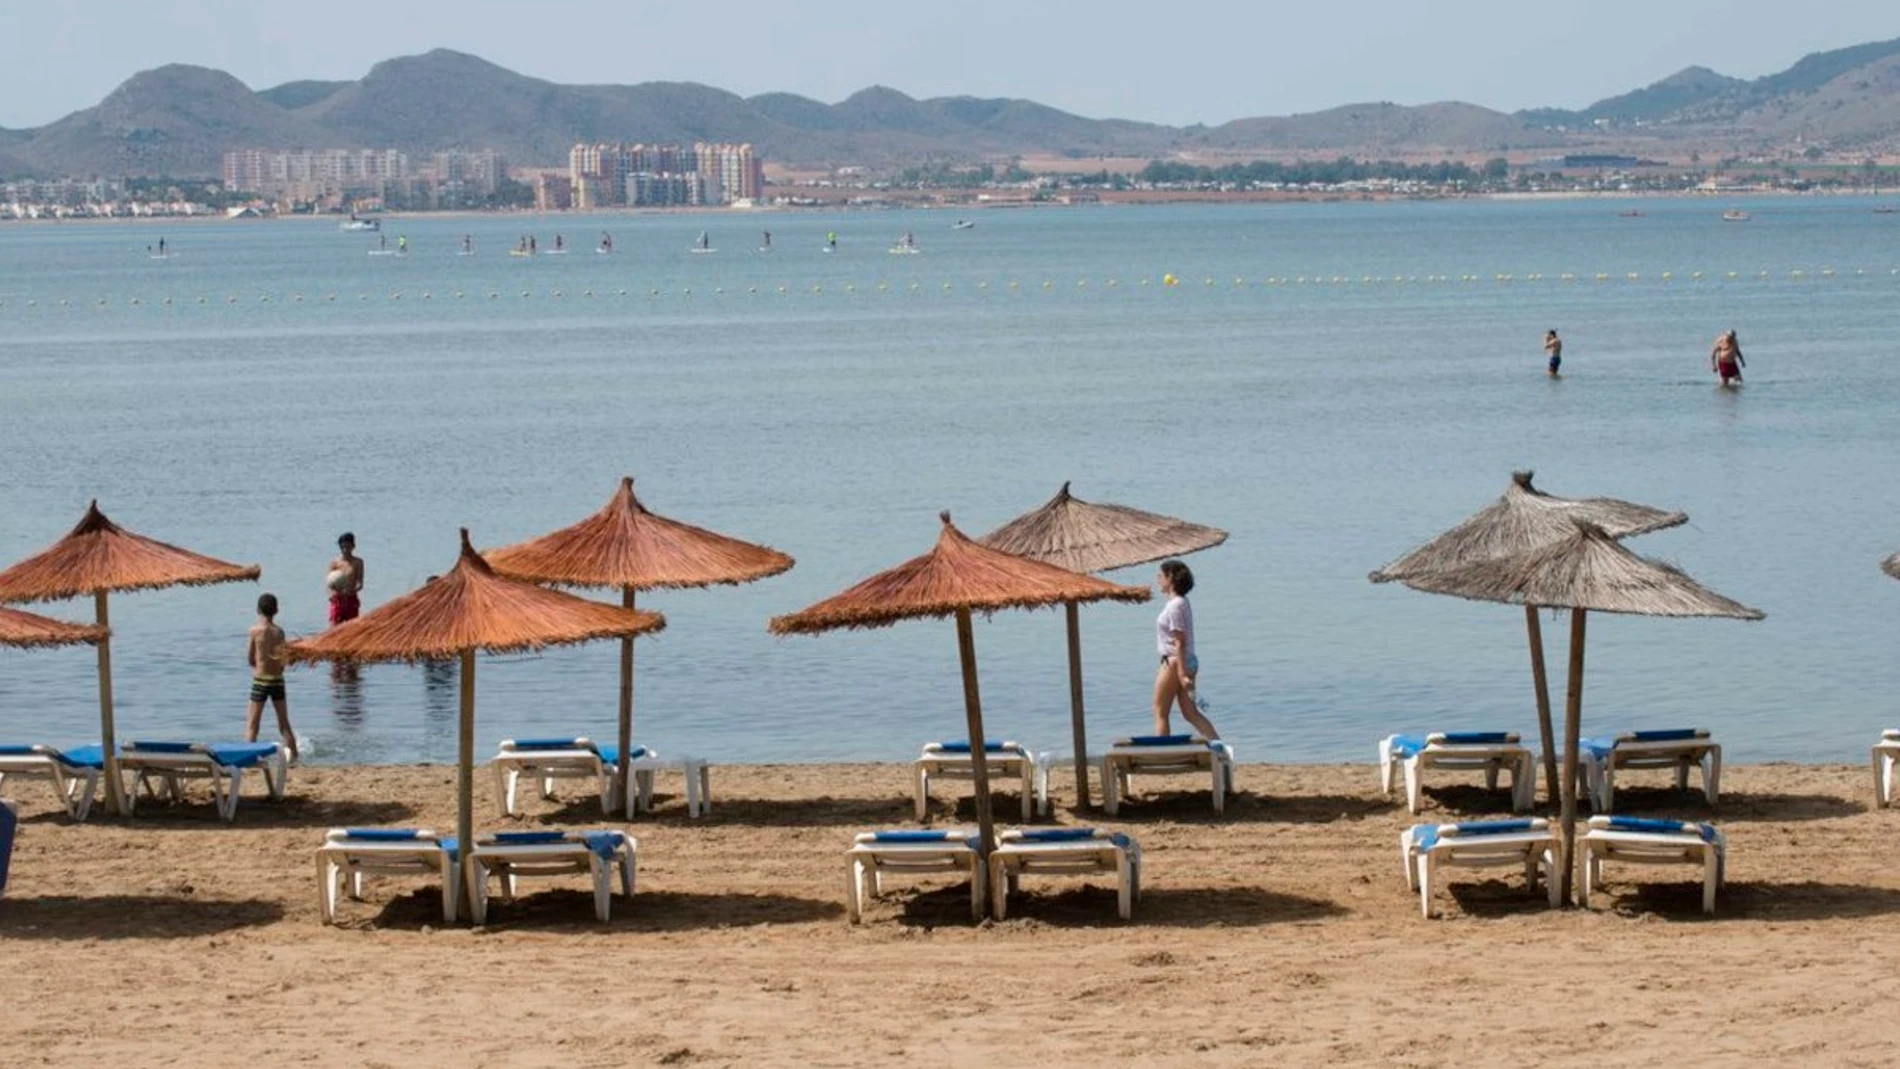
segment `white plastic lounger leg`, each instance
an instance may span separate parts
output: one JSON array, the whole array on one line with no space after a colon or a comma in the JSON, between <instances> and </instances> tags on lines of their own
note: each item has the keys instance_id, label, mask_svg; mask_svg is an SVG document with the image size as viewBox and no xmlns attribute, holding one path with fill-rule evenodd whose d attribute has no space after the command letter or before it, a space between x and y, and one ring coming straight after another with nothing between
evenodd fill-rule
<instances>
[{"instance_id":1,"label":"white plastic lounger leg","mask_svg":"<svg viewBox=\"0 0 1900 1069\"><path fill-rule=\"evenodd\" d=\"M1722 753L1720 744L1714 744L1709 747L1709 752L1705 760L1704 773L1705 794L1708 804L1712 807L1716 804L1719 798Z\"/></svg>"},{"instance_id":2,"label":"white plastic lounger leg","mask_svg":"<svg viewBox=\"0 0 1900 1069\"><path fill-rule=\"evenodd\" d=\"M319 886L320 923L326 925L334 923L336 877L333 863L320 853L316 860L316 868Z\"/></svg>"},{"instance_id":3,"label":"white plastic lounger leg","mask_svg":"<svg viewBox=\"0 0 1900 1069\"><path fill-rule=\"evenodd\" d=\"M1025 825L1033 823L1035 819L1034 778L1034 765L1025 760L1022 764L1021 782L1020 786L1022 821Z\"/></svg>"},{"instance_id":4,"label":"white plastic lounger leg","mask_svg":"<svg viewBox=\"0 0 1900 1069\"><path fill-rule=\"evenodd\" d=\"M1404 759L1404 777L1409 812L1416 816L1422 808L1422 785L1420 781L1419 759L1415 756Z\"/></svg>"},{"instance_id":5,"label":"white plastic lounger leg","mask_svg":"<svg viewBox=\"0 0 1900 1069\"><path fill-rule=\"evenodd\" d=\"M1104 756L1101 765L1101 776L1104 812L1112 817L1118 813L1119 797L1118 786L1111 761Z\"/></svg>"},{"instance_id":6,"label":"white plastic lounger leg","mask_svg":"<svg viewBox=\"0 0 1900 1069\"><path fill-rule=\"evenodd\" d=\"M1719 887L1722 881L1722 861L1721 848L1713 843L1705 845L1704 858L1704 879L1703 912L1710 915L1715 913L1716 899Z\"/></svg>"},{"instance_id":7,"label":"white plastic lounger leg","mask_svg":"<svg viewBox=\"0 0 1900 1069\"><path fill-rule=\"evenodd\" d=\"M1884 808L1890 805L1892 800L1892 780L1895 763L1895 751L1883 745L1877 745L1871 749L1871 758L1874 781L1875 809Z\"/></svg>"},{"instance_id":8,"label":"white plastic lounger leg","mask_svg":"<svg viewBox=\"0 0 1900 1069\"><path fill-rule=\"evenodd\" d=\"M1382 794L1389 797L1393 789L1397 771L1392 749L1391 738L1381 740L1378 746L1378 759Z\"/></svg>"},{"instance_id":9,"label":"white plastic lounger leg","mask_svg":"<svg viewBox=\"0 0 1900 1069\"><path fill-rule=\"evenodd\" d=\"M973 921L980 923L984 918L988 884L988 869L979 856L971 868L971 909Z\"/></svg>"},{"instance_id":10,"label":"white plastic lounger leg","mask_svg":"<svg viewBox=\"0 0 1900 1069\"><path fill-rule=\"evenodd\" d=\"M1118 855L1118 912L1121 919L1125 921L1131 920L1135 890L1135 880L1131 870L1131 860L1127 851L1121 851Z\"/></svg>"},{"instance_id":11,"label":"white plastic lounger leg","mask_svg":"<svg viewBox=\"0 0 1900 1069\"><path fill-rule=\"evenodd\" d=\"M1416 883L1420 895L1422 916L1428 920L1432 914L1431 903L1435 873L1435 866L1430 852L1421 852L1416 859Z\"/></svg>"},{"instance_id":12,"label":"white plastic lounger leg","mask_svg":"<svg viewBox=\"0 0 1900 1069\"><path fill-rule=\"evenodd\" d=\"M593 881L596 916L600 923L607 924L610 918L613 876L611 859L604 863L598 855L590 853L590 874Z\"/></svg>"},{"instance_id":13,"label":"white plastic lounger leg","mask_svg":"<svg viewBox=\"0 0 1900 1069\"><path fill-rule=\"evenodd\" d=\"M915 820L921 823L926 819L928 806L928 798L929 776L928 771L920 765L915 771L914 791L915 795Z\"/></svg>"},{"instance_id":14,"label":"white plastic lounger leg","mask_svg":"<svg viewBox=\"0 0 1900 1069\"><path fill-rule=\"evenodd\" d=\"M861 919L860 891L862 875L862 863L854 857L847 857L846 876L847 881L845 899L848 923L858 924Z\"/></svg>"},{"instance_id":15,"label":"white plastic lounger leg","mask_svg":"<svg viewBox=\"0 0 1900 1069\"><path fill-rule=\"evenodd\" d=\"M1557 848L1548 848L1543 852L1541 860L1544 868L1543 874L1550 909L1559 909L1562 905L1559 871L1556 860Z\"/></svg>"},{"instance_id":16,"label":"white plastic lounger leg","mask_svg":"<svg viewBox=\"0 0 1900 1069\"><path fill-rule=\"evenodd\" d=\"M1213 812L1218 816L1224 812L1225 797L1227 792L1225 773L1221 756L1215 752L1211 762L1211 787Z\"/></svg>"}]
</instances>

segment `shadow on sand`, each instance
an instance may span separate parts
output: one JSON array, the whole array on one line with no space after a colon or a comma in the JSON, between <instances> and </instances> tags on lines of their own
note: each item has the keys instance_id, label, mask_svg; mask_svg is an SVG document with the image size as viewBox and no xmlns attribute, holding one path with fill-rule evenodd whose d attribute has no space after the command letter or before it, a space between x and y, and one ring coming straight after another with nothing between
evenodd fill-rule
<instances>
[{"instance_id":1,"label":"shadow on sand","mask_svg":"<svg viewBox=\"0 0 1900 1069\"><path fill-rule=\"evenodd\" d=\"M659 892L638 890L631 900L615 893L610 921L604 925L595 920L593 892L569 888L552 888L523 894L511 902L490 898L486 929L492 931L523 929L576 932L683 932L734 927L810 923L843 917L841 903L774 894ZM440 892L433 886L415 890L387 902L370 923L376 927L394 929L441 927ZM348 907L342 908L339 919L348 921Z\"/></svg>"},{"instance_id":2,"label":"shadow on sand","mask_svg":"<svg viewBox=\"0 0 1900 1069\"><path fill-rule=\"evenodd\" d=\"M1071 886L1026 884L1010 899L1007 924L1022 919L1060 927L1106 927L1127 924L1146 927L1256 927L1274 924L1315 920L1348 912L1336 903L1252 887L1210 888L1145 888L1135 906L1133 921L1123 923L1117 913L1117 894L1113 886ZM899 921L907 926L932 927L971 926L970 888L967 882L897 893L904 896Z\"/></svg>"},{"instance_id":3,"label":"shadow on sand","mask_svg":"<svg viewBox=\"0 0 1900 1069\"><path fill-rule=\"evenodd\" d=\"M66 940L195 938L276 923L285 913L280 903L256 899L222 900L180 896L103 896L9 897L0 903L0 941L19 939Z\"/></svg>"}]
</instances>

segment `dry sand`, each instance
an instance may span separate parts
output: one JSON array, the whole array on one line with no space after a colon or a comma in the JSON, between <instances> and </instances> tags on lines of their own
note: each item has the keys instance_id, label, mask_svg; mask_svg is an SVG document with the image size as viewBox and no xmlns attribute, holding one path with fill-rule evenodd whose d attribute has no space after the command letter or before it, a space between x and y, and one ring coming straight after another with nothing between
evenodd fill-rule
<instances>
[{"instance_id":1,"label":"dry sand","mask_svg":"<svg viewBox=\"0 0 1900 1069\"><path fill-rule=\"evenodd\" d=\"M1031 881L1007 923L971 926L965 889L942 882L897 890L854 928L842 916L842 850L855 830L910 823L901 766L719 767L711 817L688 821L677 793L638 823L640 892L599 926L580 880L535 882L482 931L440 928L432 887L374 880L337 929L318 925L312 849L329 825L453 825L450 770L439 768L299 768L282 805L247 797L233 826L219 824L208 802L75 826L56 813L41 783L8 788L24 807L11 887L0 905L0 1046L6 1066L93 1065L833 1066L1126 1065L1890 1065L1900 1038L1900 972L1894 965L1900 894L1900 811L1872 812L1865 769L1779 765L1730 768L1718 817L1731 838L1730 882L1714 919L1703 919L1689 868L1614 869L1594 912L1544 910L1516 881L1458 872L1435 921L1422 920L1402 881L1395 844L1408 815L1377 794L1370 767L1245 766L1228 816L1214 820L1203 793L1146 793L1113 824L1141 839L1148 871L1134 923L1118 922L1106 882ZM1629 812L1702 817L1705 806L1639 775L1617 796ZM1452 785L1429 791L1428 819L1497 812L1498 797ZM594 804L535 802L515 827L602 825ZM968 798L934 805L939 824L969 815ZM478 813L493 814L487 776L478 776Z\"/></svg>"}]
</instances>

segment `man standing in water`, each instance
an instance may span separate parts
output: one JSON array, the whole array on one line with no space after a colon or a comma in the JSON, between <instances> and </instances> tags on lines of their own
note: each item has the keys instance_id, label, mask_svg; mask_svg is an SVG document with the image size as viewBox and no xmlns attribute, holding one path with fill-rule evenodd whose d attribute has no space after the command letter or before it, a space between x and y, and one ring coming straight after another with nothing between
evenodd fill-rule
<instances>
[{"instance_id":1,"label":"man standing in water","mask_svg":"<svg viewBox=\"0 0 1900 1069\"><path fill-rule=\"evenodd\" d=\"M1553 377L1559 377L1562 358L1562 342L1555 330L1551 329L1547 331L1543 347L1548 355L1548 376Z\"/></svg>"},{"instance_id":2,"label":"man standing in water","mask_svg":"<svg viewBox=\"0 0 1900 1069\"><path fill-rule=\"evenodd\" d=\"M365 568L363 559L354 555L355 541L353 533L345 532L338 538L339 556L330 563L326 581L329 592L329 623L334 626L356 618L360 611L360 593L364 584Z\"/></svg>"},{"instance_id":3,"label":"man standing in water","mask_svg":"<svg viewBox=\"0 0 1900 1069\"><path fill-rule=\"evenodd\" d=\"M1710 358L1711 369L1720 376L1722 386L1739 385L1743 382L1741 370L1745 365L1736 332L1732 329L1719 336L1712 350Z\"/></svg>"},{"instance_id":4,"label":"man standing in water","mask_svg":"<svg viewBox=\"0 0 1900 1069\"><path fill-rule=\"evenodd\" d=\"M284 673L285 632L273 621L279 609L276 596L264 592L257 601L258 619L250 630L246 664L252 669L252 683L247 711L246 742L255 742L259 732L263 706L267 699L273 704L280 734L292 763L299 759L298 744L288 718Z\"/></svg>"}]
</instances>

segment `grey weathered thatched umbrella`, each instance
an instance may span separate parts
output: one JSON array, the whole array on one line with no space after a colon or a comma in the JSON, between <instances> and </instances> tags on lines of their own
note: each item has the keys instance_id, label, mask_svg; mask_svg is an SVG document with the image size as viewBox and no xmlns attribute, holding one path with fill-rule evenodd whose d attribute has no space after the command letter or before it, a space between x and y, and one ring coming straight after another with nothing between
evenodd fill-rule
<instances>
[{"instance_id":1,"label":"grey weathered thatched umbrella","mask_svg":"<svg viewBox=\"0 0 1900 1069\"><path fill-rule=\"evenodd\" d=\"M1504 494L1496 501L1450 529L1368 576L1374 584L1405 579L1510 555L1566 539L1574 533L1577 520L1593 523L1615 538L1624 538L1680 525L1688 520L1686 515L1608 498L1567 499L1547 494L1532 487L1532 471L1514 472ZM1557 760L1538 605L1526 603L1525 613L1547 791L1552 798L1558 796Z\"/></svg>"},{"instance_id":2,"label":"grey weathered thatched umbrella","mask_svg":"<svg viewBox=\"0 0 1900 1069\"><path fill-rule=\"evenodd\" d=\"M108 602L109 593L258 579L260 568L225 562L125 530L105 517L94 500L78 524L65 536L45 550L0 572L0 601L31 602L93 595L99 636L96 641L107 810L116 815L126 811L117 762Z\"/></svg>"},{"instance_id":3,"label":"grey weathered thatched umbrella","mask_svg":"<svg viewBox=\"0 0 1900 1069\"><path fill-rule=\"evenodd\" d=\"M485 557L497 573L534 582L568 586L619 588L624 608L634 609L636 591L744 583L782 573L795 564L787 554L653 514L635 497L633 479L625 476L605 507L574 525L525 542L489 551ZM618 775L627 817L633 817L636 794L631 785L634 642L631 636L622 638L618 719Z\"/></svg>"},{"instance_id":4,"label":"grey weathered thatched umbrella","mask_svg":"<svg viewBox=\"0 0 1900 1069\"><path fill-rule=\"evenodd\" d=\"M1080 573L1107 571L1183 555L1218 545L1228 538L1226 531L1120 505L1085 502L1072 496L1067 480L1054 497L1044 505L1009 522L979 540L983 545ZM1075 775L1079 802L1086 807L1090 801L1078 608L1074 600L1065 602Z\"/></svg>"},{"instance_id":5,"label":"grey weathered thatched umbrella","mask_svg":"<svg viewBox=\"0 0 1900 1069\"><path fill-rule=\"evenodd\" d=\"M1402 580L1415 589L1490 602L1571 609L1570 643L1565 716L1564 767L1560 778L1565 865L1559 888L1568 903L1572 885L1577 771L1587 612L1591 611L1671 617L1723 617L1750 620L1762 620L1765 614L1708 590L1675 567L1636 556L1596 525L1578 521L1570 537L1521 553Z\"/></svg>"},{"instance_id":6,"label":"grey weathered thatched umbrella","mask_svg":"<svg viewBox=\"0 0 1900 1069\"><path fill-rule=\"evenodd\" d=\"M979 850L986 865L994 842L984 732L976 669L971 613L1044 607L1067 602L1109 600L1140 602L1150 598L1149 588L1124 586L978 545L953 526L948 511L941 513L942 531L932 551L864 580L842 592L796 613L771 619L768 629L780 635L889 626L905 619L955 616L973 769L975 804L979 827Z\"/></svg>"},{"instance_id":7,"label":"grey weathered thatched umbrella","mask_svg":"<svg viewBox=\"0 0 1900 1069\"><path fill-rule=\"evenodd\" d=\"M1881 567L1884 572L1895 579L1900 579L1900 553L1896 553L1883 560Z\"/></svg>"}]
</instances>

